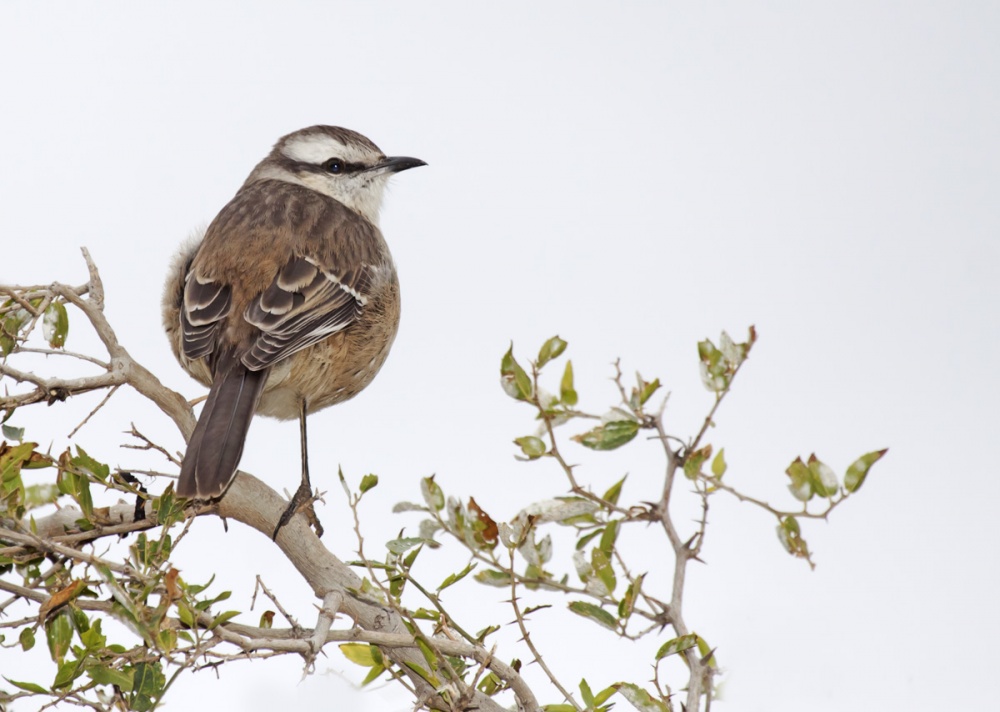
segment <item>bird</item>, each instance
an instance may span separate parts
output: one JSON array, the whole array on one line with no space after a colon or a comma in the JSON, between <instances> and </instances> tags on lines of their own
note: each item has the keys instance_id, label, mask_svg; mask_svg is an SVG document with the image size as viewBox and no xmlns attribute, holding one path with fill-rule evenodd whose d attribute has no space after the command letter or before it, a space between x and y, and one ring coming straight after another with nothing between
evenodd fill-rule
<instances>
[{"instance_id":1,"label":"bird","mask_svg":"<svg viewBox=\"0 0 1000 712\"><path fill-rule=\"evenodd\" d=\"M307 452L306 415L354 397L370 383L385 362L397 332L400 312L399 281L390 251L379 227L379 214L387 183L392 175L427 163L407 156L388 157L364 135L341 127L316 125L282 136L200 237L183 244L169 267L162 302L163 325L175 356L186 372L210 390L183 457L176 492L179 497L206 501L221 498L235 478L254 413L285 420L299 419L302 481L274 530L273 537L303 508L320 536L323 530L313 511Z\"/></svg>"}]
</instances>

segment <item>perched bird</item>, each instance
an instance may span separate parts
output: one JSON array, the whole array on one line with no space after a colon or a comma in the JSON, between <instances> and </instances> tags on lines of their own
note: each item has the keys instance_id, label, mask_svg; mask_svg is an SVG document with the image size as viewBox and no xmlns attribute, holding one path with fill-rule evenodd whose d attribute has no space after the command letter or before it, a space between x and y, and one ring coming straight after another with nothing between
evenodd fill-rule
<instances>
[{"instance_id":1,"label":"perched bird","mask_svg":"<svg viewBox=\"0 0 1000 712\"><path fill-rule=\"evenodd\" d=\"M181 497L208 500L222 496L234 478L254 412L282 419L300 418L302 482L273 534L310 500L305 415L351 398L368 385L383 365L397 331L400 309L399 283L390 253L377 222L387 180L395 173L427 164L413 157L386 157L376 145L359 133L338 127L314 126L283 136L209 226L202 240L183 246L170 268L163 298L163 323L173 350L184 370L211 389L184 455L177 491Z\"/></svg>"}]
</instances>

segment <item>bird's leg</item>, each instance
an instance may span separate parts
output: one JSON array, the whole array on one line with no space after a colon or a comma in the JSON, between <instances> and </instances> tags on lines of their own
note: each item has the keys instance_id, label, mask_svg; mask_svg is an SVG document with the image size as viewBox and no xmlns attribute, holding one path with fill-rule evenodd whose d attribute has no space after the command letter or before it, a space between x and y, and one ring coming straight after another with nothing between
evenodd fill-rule
<instances>
[{"instance_id":1,"label":"bird's leg","mask_svg":"<svg viewBox=\"0 0 1000 712\"><path fill-rule=\"evenodd\" d=\"M308 461L306 417L307 407L305 397L300 402L300 434L302 477L301 483L292 498L288 506L281 516L272 536L275 540L279 532L291 519L298 511L304 511L310 524L314 527L317 535L321 537L324 530L315 513L313 505L314 498L309 475Z\"/></svg>"}]
</instances>

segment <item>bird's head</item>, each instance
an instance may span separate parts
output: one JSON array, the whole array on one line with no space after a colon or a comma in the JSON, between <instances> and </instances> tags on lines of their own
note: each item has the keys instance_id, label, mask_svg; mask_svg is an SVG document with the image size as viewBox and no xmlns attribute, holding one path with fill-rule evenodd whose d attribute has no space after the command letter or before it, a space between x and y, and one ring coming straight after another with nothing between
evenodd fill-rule
<instances>
[{"instance_id":1,"label":"bird's head","mask_svg":"<svg viewBox=\"0 0 1000 712\"><path fill-rule=\"evenodd\" d=\"M272 151L254 170L247 182L258 180L273 179L299 184L335 199L376 225L386 185L392 174L411 168L426 165L425 161L409 157L387 157L374 143L359 133L344 128L319 125L303 129L280 138Z\"/></svg>"}]
</instances>

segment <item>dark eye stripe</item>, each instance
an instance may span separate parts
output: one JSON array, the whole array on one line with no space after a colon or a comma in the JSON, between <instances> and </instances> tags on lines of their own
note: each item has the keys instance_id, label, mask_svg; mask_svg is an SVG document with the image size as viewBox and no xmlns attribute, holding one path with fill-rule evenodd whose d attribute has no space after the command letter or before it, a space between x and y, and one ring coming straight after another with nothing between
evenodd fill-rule
<instances>
[{"instance_id":1,"label":"dark eye stripe","mask_svg":"<svg viewBox=\"0 0 1000 712\"><path fill-rule=\"evenodd\" d=\"M328 172L334 174L345 174L359 171L365 168L364 164L347 162L337 157L332 157L322 164L322 168Z\"/></svg>"}]
</instances>

